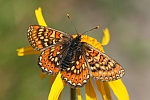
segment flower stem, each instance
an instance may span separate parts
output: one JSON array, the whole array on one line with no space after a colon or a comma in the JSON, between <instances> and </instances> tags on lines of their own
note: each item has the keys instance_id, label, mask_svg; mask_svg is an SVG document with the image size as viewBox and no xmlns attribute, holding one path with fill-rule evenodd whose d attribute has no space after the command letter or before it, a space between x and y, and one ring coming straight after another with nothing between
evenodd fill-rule
<instances>
[{"instance_id":1,"label":"flower stem","mask_svg":"<svg viewBox=\"0 0 150 100\"><path fill-rule=\"evenodd\" d=\"M70 91L70 100L76 100L76 89L71 88Z\"/></svg>"}]
</instances>

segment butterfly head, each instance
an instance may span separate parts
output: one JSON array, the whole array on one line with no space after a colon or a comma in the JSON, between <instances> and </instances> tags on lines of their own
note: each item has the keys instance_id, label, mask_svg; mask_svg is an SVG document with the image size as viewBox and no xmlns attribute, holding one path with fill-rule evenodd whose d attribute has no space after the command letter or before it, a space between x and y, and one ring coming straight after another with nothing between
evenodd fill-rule
<instances>
[{"instance_id":1,"label":"butterfly head","mask_svg":"<svg viewBox=\"0 0 150 100\"><path fill-rule=\"evenodd\" d=\"M81 41L81 34L77 34L76 38L74 38L78 41Z\"/></svg>"}]
</instances>

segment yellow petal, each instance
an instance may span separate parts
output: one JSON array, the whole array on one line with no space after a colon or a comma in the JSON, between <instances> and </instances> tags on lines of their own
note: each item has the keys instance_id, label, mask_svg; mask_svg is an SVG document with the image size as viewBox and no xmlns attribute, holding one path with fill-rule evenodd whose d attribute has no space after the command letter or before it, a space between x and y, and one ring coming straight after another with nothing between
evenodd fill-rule
<instances>
[{"instance_id":1,"label":"yellow petal","mask_svg":"<svg viewBox=\"0 0 150 100\"><path fill-rule=\"evenodd\" d=\"M94 38L91 37L86 35L82 35L81 37L81 39L82 37L81 42L85 42L100 50L102 52L104 52L104 50L100 43ZM73 37L76 37L78 35L73 35Z\"/></svg>"},{"instance_id":2,"label":"yellow petal","mask_svg":"<svg viewBox=\"0 0 150 100\"><path fill-rule=\"evenodd\" d=\"M61 79L61 75L59 72L55 80L52 85L48 98L48 100L58 100L60 94L65 85L65 82Z\"/></svg>"},{"instance_id":3,"label":"yellow petal","mask_svg":"<svg viewBox=\"0 0 150 100\"><path fill-rule=\"evenodd\" d=\"M23 56L29 54L40 54L40 52L35 50L30 46L26 47L18 49L17 48L18 56Z\"/></svg>"},{"instance_id":4,"label":"yellow petal","mask_svg":"<svg viewBox=\"0 0 150 100\"><path fill-rule=\"evenodd\" d=\"M122 80L121 79L117 79L119 80L108 82L108 83L111 88L118 99L119 100L130 100L129 97L128 93L126 89L126 88L122 82Z\"/></svg>"},{"instance_id":5,"label":"yellow petal","mask_svg":"<svg viewBox=\"0 0 150 100\"><path fill-rule=\"evenodd\" d=\"M78 100L82 100L81 93L80 92L80 88L76 88L76 89Z\"/></svg>"},{"instance_id":6,"label":"yellow petal","mask_svg":"<svg viewBox=\"0 0 150 100\"><path fill-rule=\"evenodd\" d=\"M85 85L86 91L86 100L98 100L96 96L96 94L94 90L94 89L91 78L90 78L89 82Z\"/></svg>"},{"instance_id":7,"label":"yellow petal","mask_svg":"<svg viewBox=\"0 0 150 100\"><path fill-rule=\"evenodd\" d=\"M99 92L101 93L103 100L112 100L111 93L110 95L110 90L107 82L101 82L97 80L96 79L96 84Z\"/></svg>"},{"instance_id":8,"label":"yellow petal","mask_svg":"<svg viewBox=\"0 0 150 100\"><path fill-rule=\"evenodd\" d=\"M103 31L104 35L102 39L102 41L101 45L103 45L103 46L108 44L110 40L110 34L108 28L105 28Z\"/></svg>"},{"instance_id":9,"label":"yellow petal","mask_svg":"<svg viewBox=\"0 0 150 100\"><path fill-rule=\"evenodd\" d=\"M36 11L35 9L35 14L39 25L46 26L47 26L47 25L43 17L41 8L39 7Z\"/></svg>"}]
</instances>

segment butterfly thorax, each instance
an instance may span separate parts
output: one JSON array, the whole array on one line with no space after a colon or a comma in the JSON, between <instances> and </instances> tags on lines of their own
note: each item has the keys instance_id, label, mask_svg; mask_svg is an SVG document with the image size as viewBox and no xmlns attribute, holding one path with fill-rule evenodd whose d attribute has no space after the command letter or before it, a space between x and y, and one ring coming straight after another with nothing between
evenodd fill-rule
<instances>
[{"instance_id":1,"label":"butterfly thorax","mask_svg":"<svg viewBox=\"0 0 150 100\"><path fill-rule=\"evenodd\" d=\"M81 42L80 43L81 39L81 35L77 35L76 37L71 40L70 50L76 50L79 46Z\"/></svg>"},{"instance_id":2,"label":"butterfly thorax","mask_svg":"<svg viewBox=\"0 0 150 100\"><path fill-rule=\"evenodd\" d=\"M61 65L61 69L65 69L70 67L71 64L75 61L75 57L74 57L76 52L80 51L82 46L81 39L81 35L78 35L69 42L71 42L67 53L63 60L62 61Z\"/></svg>"}]
</instances>

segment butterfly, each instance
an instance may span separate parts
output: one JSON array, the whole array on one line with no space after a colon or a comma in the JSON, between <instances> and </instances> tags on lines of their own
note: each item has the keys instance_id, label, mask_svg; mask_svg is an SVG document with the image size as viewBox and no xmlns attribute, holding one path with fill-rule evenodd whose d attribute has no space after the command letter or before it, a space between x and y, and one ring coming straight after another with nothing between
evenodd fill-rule
<instances>
[{"instance_id":1,"label":"butterfly","mask_svg":"<svg viewBox=\"0 0 150 100\"><path fill-rule=\"evenodd\" d=\"M44 73L48 74L57 75L59 71L60 72L62 73L61 78L73 88L80 87L84 86L88 81L91 76L95 79L106 82L116 80L122 77L125 73L124 69L121 66L121 65L104 53L100 51L100 50L85 42L81 42L83 34L78 34L74 37L70 34L65 33L55 29L44 26L36 25L32 25L28 28L27 35L30 44L35 50L40 51L41 51L41 53L38 58L38 64Z\"/></svg>"}]
</instances>

